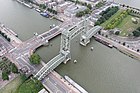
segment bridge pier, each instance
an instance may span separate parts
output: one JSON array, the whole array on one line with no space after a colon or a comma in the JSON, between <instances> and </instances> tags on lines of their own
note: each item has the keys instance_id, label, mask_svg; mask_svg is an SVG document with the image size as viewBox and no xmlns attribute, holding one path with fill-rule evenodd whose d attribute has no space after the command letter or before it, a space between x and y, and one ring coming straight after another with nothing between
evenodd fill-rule
<instances>
[{"instance_id":1,"label":"bridge pier","mask_svg":"<svg viewBox=\"0 0 140 93\"><path fill-rule=\"evenodd\" d=\"M89 42L90 44L90 39L88 38L84 35L82 35L80 39L80 44L84 46L86 46Z\"/></svg>"},{"instance_id":2,"label":"bridge pier","mask_svg":"<svg viewBox=\"0 0 140 93\"><path fill-rule=\"evenodd\" d=\"M69 61L71 60L71 56L70 51L65 52L63 53L64 52L60 52L60 54L65 56L65 60L62 62L65 64Z\"/></svg>"}]
</instances>

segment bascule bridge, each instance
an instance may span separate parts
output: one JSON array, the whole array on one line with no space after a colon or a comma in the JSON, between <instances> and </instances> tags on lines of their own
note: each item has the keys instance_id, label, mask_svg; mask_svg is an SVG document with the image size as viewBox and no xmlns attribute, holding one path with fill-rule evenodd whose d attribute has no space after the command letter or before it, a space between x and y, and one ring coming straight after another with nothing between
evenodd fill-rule
<instances>
[{"instance_id":1,"label":"bascule bridge","mask_svg":"<svg viewBox=\"0 0 140 93\"><path fill-rule=\"evenodd\" d=\"M90 42L90 38L100 30L101 30L101 27L99 26L95 26L95 27L91 25L90 26L90 22L89 18L87 18L83 20L70 27L66 28L61 27L60 29L62 30L61 35L61 43L60 50L59 54L52 59L40 69L34 77L35 77L39 80L41 80L53 70L59 65L63 62L65 63L71 59L70 46L71 40L81 33L80 44L85 46Z\"/></svg>"}]
</instances>

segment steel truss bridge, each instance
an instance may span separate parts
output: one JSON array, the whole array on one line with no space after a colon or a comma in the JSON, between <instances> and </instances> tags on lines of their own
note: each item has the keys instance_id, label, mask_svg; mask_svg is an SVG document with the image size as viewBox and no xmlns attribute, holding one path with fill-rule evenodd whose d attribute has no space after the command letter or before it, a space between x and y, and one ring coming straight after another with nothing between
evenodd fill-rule
<instances>
[{"instance_id":1,"label":"steel truss bridge","mask_svg":"<svg viewBox=\"0 0 140 93\"><path fill-rule=\"evenodd\" d=\"M99 26L95 26L95 27L91 25L90 26L90 22L89 18L87 18L77 23L72 26L71 26L68 28L62 27L62 25L60 29L62 30L61 35L61 43L60 50L59 54L52 59L39 70L34 77L35 77L39 80L41 80L53 70L59 65L63 62L65 63L71 59L70 48L70 44L72 39L73 39L78 35L81 33L80 44L85 46L90 42L90 38L100 30L103 29Z\"/></svg>"}]
</instances>

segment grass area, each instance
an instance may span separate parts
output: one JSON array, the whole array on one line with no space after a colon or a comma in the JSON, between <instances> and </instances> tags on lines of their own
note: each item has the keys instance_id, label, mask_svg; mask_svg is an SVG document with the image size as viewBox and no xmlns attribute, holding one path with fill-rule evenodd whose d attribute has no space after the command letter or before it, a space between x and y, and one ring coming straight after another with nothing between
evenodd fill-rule
<instances>
[{"instance_id":1,"label":"grass area","mask_svg":"<svg viewBox=\"0 0 140 93\"><path fill-rule=\"evenodd\" d=\"M18 69L14 63L10 62L11 61L6 58L3 58L2 62L1 60L0 63L0 70L2 70L2 79L5 80L9 80L8 74L9 76L10 74L11 73L18 73Z\"/></svg>"},{"instance_id":2,"label":"grass area","mask_svg":"<svg viewBox=\"0 0 140 93\"><path fill-rule=\"evenodd\" d=\"M24 76L26 75L20 75L12 81L4 87L1 89L0 88L0 93L38 93L42 88L43 90L43 86L40 81L33 79L28 79Z\"/></svg>"},{"instance_id":3,"label":"grass area","mask_svg":"<svg viewBox=\"0 0 140 93\"><path fill-rule=\"evenodd\" d=\"M115 14L110 17L112 18L110 18L103 23L102 22L101 26L106 27L106 25L110 23L113 19L117 17L121 14L123 10L118 10Z\"/></svg>"},{"instance_id":4,"label":"grass area","mask_svg":"<svg viewBox=\"0 0 140 93\"><path fill-rule=\"evenodd\" d=\"M119 22L121 23L115 27L118 28L121 30L120 35L121 36L127 36L137 28L140 26L140 18L137 24L133 23L131 18L133 18L133 16L132 15L128 15L121 21L123 22ZM106 27L107 24L111 23L111 21L119 16L123 10L119 10L118 12L114 14L111 18L108 18L110 19L106 21L102 24L101 25L101 26Z\"/></svg>"},{"instance_id":5,"label":"grass area","mask_svg":"<svg viewBox=\"0 0 140 93\"><path fill-rule=\"evenodd\" d=\"M18 89L18 88L22 83L22 81L21 76L19 76L16 78L7 85L1 89L0 88L0 93L16 93L16 89Z\"/></svg>"},{"instance_id":6,"label":"grass area","mask_svg":"<svg viewBox=\"0 0 140 93\"><path fill-rule=\"evenodd\" d=\"M134 17L130 15L127 16L127 17L123 19L123 21L116 27L119 28L121 31L120 36L128 36L130 32L134 31L134 30L140 26L140 21L136 24L132 22L132 19L130 19Z\"/></svg>"},{"instance_id":7,"label":"grass area","mask_svg":"<svg viewBox=\"0 0 140 93\"><path fill-rule=\"evenodd\" d=\"M7 60L2 61L4 60L0 61L0 68L1 70L4 69L10 70L11 68L10 69L11 62L10 61L6 59Z\"/></svg>"},{"instance_id":8,"label":"grass area","mask_svg":"<svg viewBox=\"0 0 140 93\"><path fill-rule=\"evenodd\" d=\"M43 90L43 86L40 81L33 79L29 79L27 80L22 84L21 84L19 88L18 88L16 93L38 93L42 88Z\"/></svg>"}]
</instances>

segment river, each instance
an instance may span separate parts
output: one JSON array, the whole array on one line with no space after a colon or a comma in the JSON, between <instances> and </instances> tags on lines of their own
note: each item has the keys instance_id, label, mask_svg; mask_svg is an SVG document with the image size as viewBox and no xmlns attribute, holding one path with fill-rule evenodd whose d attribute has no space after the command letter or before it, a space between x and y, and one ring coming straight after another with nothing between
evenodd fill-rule
<instances>
[{"instance_id":1,"label":"river","mask_svg":"<svg viewBox=\"0 0 140 93\"><path fill-rule=\"evenodd\" d=\"M86 47L79 45L79 37L78 35L71 43L71 50L72 60L70 61L66 64L62 64L56 68L56 72L57 71L62 75L67 75L71 77L71 78L82 86L90 93L140 93L140 62L129 57L121 53L115 49L111 49L97 42L93 39L92 39L90 44ZM41 16L37 12L22 5L21 5L13 0L0 0L0 21L13 30L17 33L18 33L20 39L24 41L32 37L34 32L42 33L48 30L49 29L49 25L55 24L59 24L60 22L53 20L48 19ZM48 62L48 61L59 53L60 43L60 36L59 36L55 38L49 43L52 43L52 46L44 47L38 50L37 53L41 56L44 61ZM118 2L126 3L130 5L138 7L140 2L140 1L136 0L118 0ZM76 64L72 63L75 58L78 62ZM94 47L94 51L91 51L90 47ZM137 1L136 2L138 3L131 3L133 2Z\"/></svg>"}]
</instances>

